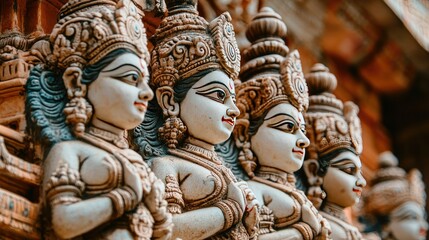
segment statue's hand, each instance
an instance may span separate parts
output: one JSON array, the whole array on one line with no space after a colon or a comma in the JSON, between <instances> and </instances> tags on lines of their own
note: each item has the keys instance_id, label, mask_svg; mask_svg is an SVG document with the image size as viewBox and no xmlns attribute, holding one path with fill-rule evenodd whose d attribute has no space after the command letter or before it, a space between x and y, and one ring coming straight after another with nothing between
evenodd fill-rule
<instances>
[{"instance_id":1,"label":"statue's hand","mask_svg":"<svg viewBox=\"0 0 429 240\"><path fill-rule=\"evenodd\" d=\"M317 238L319 240L327 240L331 239L330 236L332 232L329 222L326 219L322 218L321 223L321 231Z\"/></svg>"},{"instance_id":2,"label":"statue's hand","mask_svg":"<svg viewBox=\"0 0 429 240\"><path fill-rule=\"evenodd\" d=\"M152 184L150 192L146 194L143 200L148 208L152 213L159 212L160 210L163 211L160 215L164 215L167 214L166 201L165 203L164 197L165 187L161 180L157 179L152 183Z\"/></svg>"},{"instance_id":3,"label":"statue's hand","mask_svg":"<svg viewBox=\"0 0 429 240\"><path fill-rule=\"evenodd\" d=\"M248 233L249 233L250 238L252 238L256 236L257 232L258 232L260 219L259 218L259 207L260 205L253 192L248 186L247 182L243 181L241 181L236 184L239 186L243 193L245 197L246 203L246 208L244 214L244 224Z\"/></svg>"}]
</instances>

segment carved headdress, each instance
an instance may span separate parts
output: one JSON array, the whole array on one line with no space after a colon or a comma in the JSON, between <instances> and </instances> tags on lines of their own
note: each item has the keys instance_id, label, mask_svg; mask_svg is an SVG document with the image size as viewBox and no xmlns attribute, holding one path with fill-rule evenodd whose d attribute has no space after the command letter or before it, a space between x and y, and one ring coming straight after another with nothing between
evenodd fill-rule
<instances>
[{"instance_id":1,"label":"carved headdress","mask_svg":"<svg viewBox=\"0 0 429 240\"><path fill-rule=\"evenodd\" d=\"M121 49L128 49L149 63L149 57L145 29L141 20L143 11L131 0L70 0L61 8L59 18L50 35L49 46L52 53L47 58L47 66L51 68L50 70L43 66L37 66L31 71L27 86L27 112L32 112L28 122L33 122L43 130L39 131L49 144L72 138L66 123L73 125L73 132L76 136L83 133L85 129L85 125L91 117L92 107L86 99L86 85L81 82L91 80L84 78L83 74L85 68L95 64L116 50Z\"/></svg>"},{"instance_id":2,"label":"carved headdress","mask_svg":"<svg viewBox=\"0 0 429 240\"><path fill-rule=\"evenodd\" d=\"M149 56L147 48L147 40L144 26L141 20L141 12L131 0L71 0L62 7L60 11L59 20L52 30L50 40L53 50L53 56L51 61L54 66L64 70L71 66L83 68L88 65L94 64L111 52L117 49L122 48L129 49L138 55L142 57L149 63Z\"/></svg>"},{"instance_id":3,"label":"carved headdress","mask_svg":"<svg viewBox=\"0 0 429 240\"><path fill-rule=\"evenodd\" d=\"M230 78L234 79L238 77L240 66L240 55L229 13L225 12L209 23L203 18L199 16L196 7L196 0L166 0L168 12L168 16L162 20L153 37L153 41L155 46L152 52L152 60L151 64L152 74L150 84L155 87L169 86L172 87L178 82L206 69L219 69L224 71Z\"/></svg>"},{"instance_id":4,"label":"carved headdress","mask_svg":"<svg viewBox=\"0 0 429 240\"><path fill-rule=\"evenodd\" d=\"M307 136L310 140L310 145L307 149L306 159L318 159L334 152L339 149L346 149L351 151L360 156L362 149L361 125L357 114L359 110L357 106L351 102L343 102L335 97L331 92L336 88L337 82L336 77L330 72L328 68L321 64L315 64L310 73L305 76L309 87L310 97L310 105L305 115Z\"/></svg>"},{"instance_id":5,"label":"carved headdress","mask_svg":"<svg viewBox=\"0 0 429 240\"><path fill-rule=\"evenodd\" d=\"M398 162L397 158L390 152L385 152L379 155L379 162L380 168L376 173L371 182L371 188L364 196L364 209L366 213L374 215L389 215L390 212L404 203L411 201L417 202L420 206L425 207L425 197L426 199L421 173L416 169L411 170L408 174L401 168L397 166Z\"/></svg>"},{"instance_id":6,"label":"carved headdress","mask_svg":"<svg viewBox=\"0 0 429 240\"><path fill-rule=\"evenodd\" d=\"M306 76L307 81L310 94L308 111L304 115L306 123L306 134L310 141L305 158L304 169L307 175L306 180L309 185L307 191L307 196L318 209L320 207L327 194L322 190L323 178L330 164L330 160L342 151L350 151L358 155L362 152L361 124L357 114L359 110L357 106L351 102L343 102L335 97L332 93L337 84L337 80L327 67L322 64L315 64Z\"/></svg>"},{"instance_id":7,"label":"carved headdress","mask_svg":"<svg viewBox=\"0 0 429 240\"><path fill-rule=\"evenodd\" d=\"M243 53L245 63L241 70L240 77L242 82L236 81L237 105L240 111L240 115L237 119L236 127L234 129L234 136L236 140L236 144L240 151L239 160L244 169L250 177L254 176L253 172L256 167L256 158L250 148L251 129L253 125L257 124L270 108L281 103L287 103L291 104L301 112L306 110L308 106L308 89L302 72L299 54L296 50L290 53L288 48L283 40L286 36L287 31L286 26L279 15L270 8L265 7L257 14L250 24L246 31L246 35L248 39L252 44Z\"/></svg>"}]
</instances>

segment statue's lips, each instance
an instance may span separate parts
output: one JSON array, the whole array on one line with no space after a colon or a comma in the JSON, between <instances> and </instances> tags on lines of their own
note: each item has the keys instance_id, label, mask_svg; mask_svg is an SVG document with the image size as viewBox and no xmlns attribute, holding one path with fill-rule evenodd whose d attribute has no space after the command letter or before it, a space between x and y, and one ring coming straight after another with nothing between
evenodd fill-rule
<instances>
[{"instance_id":1,"label":"statue's lips","mask_svg":"<svg viewBox=\"0 0 429 240\"><path fill-rule=\"evenodd\" d=\"M304 151L303 150L294 148L292 151L292 152L300 155L304 155Z\"/></svg>"},{"instance_id":2,"label":"statue's lips","mask_svg":"<svg viewBox=\"0 0 429 240\"><path fill-rule=\"evenodd\" d=\"M420 236L426 237L427 231L426 229L422 228L421 227L419 232Z\"/></svg>"},{"instance_id":3,"label":"statue's lips","mask_svg":"<svg viewBox=\"0 0 429 240\"><path fill-rule=\"evenodd\" d=\"M357 195L358 193L358 196L360 196L362 192L363 191L359 188L353 188L353 193L354 191Z\"/></svg>"},{"instance_id":4,"label":"statue's lips","mask_svg":"<svg viewBox=\"0 0 429 240\"><path fill-rule=\"evenodd\" d=\"M145 103L136 101L134 102L134 106L136 106L139 111L142 112L146 111L147 107L147 105Z\"/></svg>"},{"instance_id":5,"label":"statue's lips","mask_svg":"<svg viewBox=\"0 0 429 240\"><path fill-rule=\"evenodd\" d=\"M234 126L234 120L230 118L225 118L223 115L222 117L222 121L227 123L231 125L232 126Z\"/></svg>"}]
</instances>

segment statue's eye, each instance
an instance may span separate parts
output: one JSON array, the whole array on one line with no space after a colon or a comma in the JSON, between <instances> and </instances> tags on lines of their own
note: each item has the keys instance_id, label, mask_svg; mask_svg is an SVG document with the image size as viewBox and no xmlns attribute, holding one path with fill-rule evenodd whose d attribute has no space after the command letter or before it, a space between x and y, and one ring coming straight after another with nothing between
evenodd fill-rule
<instances>
[{"instance_id":1,"label":"statue's eye","mask_svg":"<svg viewBox=\"0 0 429 240\"><path fill-rule=\"evenodd\" d=\"M197 92L197 94L204 96L218 102L223 103L224 103L227 96L227 95L224 90L220 89L221 88L218 88L210 90L207 91Z\"/></svg>"},{"instance_id":2,"label":"statue's eye","mask_svg":"<svg viewBox=\"0 0 429 240\"><path fill-rule=\"evenodd\" d=\"M128 84L135 86L139 85L138 84L138 82L140 75L136 72L133 71L126 74L122 75L118 77L121 81L123 81Z\"/></svg>"},{"instance_id":3,"label":"statue's eye","mask_svg":"<svg viewBox=\"0 0 429 240\"><path fill-rule=\"evenodd\" d=\"M289 120L284 120L280 121L271 125L270 126L270 127L275 128L282 131L293 134L296 130L296 125L293 121Z\"/></svg>"},{"instance_id":4,"label":"statue's eye","mask_svg":"<svg viewBox=\"0 0 429 240\"><path fill-rule=\"evenodd\" d=\"M341 168L341 172L342 171L348 174L353 175L356 171L356 167L348 167L344 168Z\"/></svg>"},{"instance_id":5,"label":"statue's eye","mask_svg":"<svg viewBox=\"0 0 429 240\"><path fill-rule=\"evenodd\" d=\"M221 91L218 90L217 92L216 90L217 98L222 100L223 101L224 100L226 95L225 92Z\"/></svg>"}]
</instances>

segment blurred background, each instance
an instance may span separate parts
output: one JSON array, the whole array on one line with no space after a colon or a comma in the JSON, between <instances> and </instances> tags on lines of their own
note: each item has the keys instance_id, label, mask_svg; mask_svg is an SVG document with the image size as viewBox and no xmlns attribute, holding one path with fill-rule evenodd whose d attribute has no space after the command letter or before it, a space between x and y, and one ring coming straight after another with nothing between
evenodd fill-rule
<instances>
[{"instance_id":1,"label":"blurred background","mask_svg":"<svg viewBox=\"0 0 429 240\"><path fill-rule=\"evenodd\" d=\"M271 7L281 15L288 28L288 36L285 40L290 49L299 49L305 73L316 63L320 62L326 65L337 77L339 83L335 93L342 101L351 100L360 107L359 115L362 123L364 150L361 158L364 165L364 174L368 181L378 166L377 162L378 154L389 149L399 158L399 165L407 170L417 168L421 171L428 190L429 190L429 0L375 0L363 1L339 0L199 0L198 7L199 13L209 21L227 10L232 17L240 48L249 44L245 37L246 26L258 10L265 6ZM57 12L68 0L0 0L0 34L15 31L34 36L50 32L57 19ZM149 38L153 34L160 21L159 14L147 11L144 20ZM12 121L4 122L0 123L18 131L23 130L23 126L13 125ZM136 0L146 7L153 5L153 0ZM8 108L3 103L5 96L0 96L0 109Z\"/></svg>"}]
</instances>

